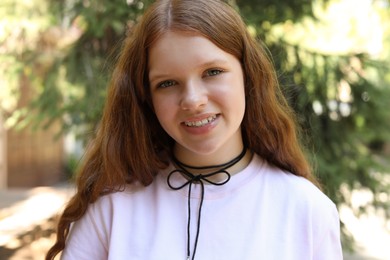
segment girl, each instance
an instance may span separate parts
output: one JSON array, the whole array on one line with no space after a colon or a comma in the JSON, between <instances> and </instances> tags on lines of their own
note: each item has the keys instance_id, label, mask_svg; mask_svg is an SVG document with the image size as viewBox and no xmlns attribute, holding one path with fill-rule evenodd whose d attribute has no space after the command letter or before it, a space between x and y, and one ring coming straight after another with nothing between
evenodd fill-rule
<instances>
[{"instance_id":1,"label":"girl","mask_svg":"<svg viewBox=\"0 0 390 260\"><path fill-rule=\"evenodd\" d=\"M228 260L249 259L297 259L342 259L339 232L339 219L335 205L320 191L299 143L293 114L279 88L274 69L266 51L249 35L241 18L230 6L218 0L162 0L155 3L147 10L139 24L126 40L112 77L103 117L96 138L88 149L77 179L77 192L66 207L59 222L57 240L45 259L52 259L62 250L62 259L138 259L142 260L221 259Z\"/></svg>"}]
</instances>

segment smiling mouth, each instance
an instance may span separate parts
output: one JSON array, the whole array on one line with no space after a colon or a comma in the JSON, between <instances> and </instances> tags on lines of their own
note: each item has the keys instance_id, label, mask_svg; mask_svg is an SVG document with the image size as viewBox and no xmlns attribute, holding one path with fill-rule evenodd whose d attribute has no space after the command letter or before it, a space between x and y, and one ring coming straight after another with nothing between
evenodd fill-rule
<instances>
[{"instance_id":1,"label":"smiling mouth","mask_svg":"<svg viewBox=\"0 0 390 260\"><path fill-rule=\"evenodd\" d=\"M214 121L217 117L217 115L212 115L214 116L208 116L210 117L201 120L193 121L185 121L184 124L189 127L201 127L210 123Z\"/></svg>"}]
</instances>

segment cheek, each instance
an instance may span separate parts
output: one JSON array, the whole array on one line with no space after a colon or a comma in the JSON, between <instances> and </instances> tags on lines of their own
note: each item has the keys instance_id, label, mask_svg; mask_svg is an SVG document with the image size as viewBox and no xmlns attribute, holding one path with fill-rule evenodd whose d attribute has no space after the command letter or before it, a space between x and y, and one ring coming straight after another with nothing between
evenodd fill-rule
<instances>
[{"instance_id":1,"label":"cheek","mask_svg":"<svg viewBox=\"0 0 390 260\"><path fill-rule=\"evenodd\" d=\"M230 107L232 107L232 109L241 108L241 106L245 106L246 98L244 86L242 81L238 80L232 80L223 88L221 88L215 91L214 96L217 99L222 103Z\"/></svg>"},{"instance_id":2,"label":"cheek","mask_svg":"<svg viewBox=\"0 0 390 260\"><path fill-rule=\"evenodd\" d=\"M163 102L161 101L163 101L161 97L160 96L155 94L151 94L151 103L154 110L154 111L158 111L160 108Z\"/></svg>"},{"instance_id":3,"label":"cheek","mask_svg":"<svg viewBox=\"0 0 390 260\"><path fill-rule=\"evenodd\" d=\"M235 85L235 89L230 97L230 99L229 103L231 103L232 109L234 109L235 112L238 117L243 117L245 113L246 105L246 100L245 89L244 85L242 81L237 81L237 85Z\"/></svg>"},{"instance_id":4,"label":"cheek","mask_svg":"<svg viewBox=\"0 0 390 260\"><path fill-rule=\"evenodd\" d=\"M152 99L152 103L154 110L156 116L161 125L165 128L164 125L168 123L166 122L169 121L173 111L172 112L172 107L170 104L169 100L160 97L156 97Z\"/></svg>"}]
</instances>

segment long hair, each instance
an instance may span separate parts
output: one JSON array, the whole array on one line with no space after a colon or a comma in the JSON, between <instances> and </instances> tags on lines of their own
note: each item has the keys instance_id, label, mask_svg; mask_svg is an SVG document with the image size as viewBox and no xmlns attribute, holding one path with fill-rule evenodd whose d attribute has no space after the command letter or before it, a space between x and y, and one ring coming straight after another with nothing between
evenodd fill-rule
<instances>
[{"instance_id":1,"label":"long hair","mask_svg":"<svg viewBox=\"0 0 390 260\"><path fill-rule=\"evenodd\" d=\"M81 218L87 210L89 204L95 201L103 194L122 189L125 184L136 182L146 186L152 182L157 173L168 165L168 155L173 145L173 141L160 126L151 104L148 76L148 50L167 30L197 33L204 36L224 51L233 55L241 62L244 75L246 102L246 109L242 124L242 134L245 145L270 163L293 174L304 177L317 184L299 141L299 136L293 113L282 94L272 62L266 49L248 33L245 24L237 12L227 4L218 0L159 0L149 7L138 24L126 37L111 79L103 115L96 137L87 149L85 157L77 175L77 192L67 205L59 221L56 242L47 254L46 259L52 259L63 250L71 223Z\"/></svg>"}]
</instances>

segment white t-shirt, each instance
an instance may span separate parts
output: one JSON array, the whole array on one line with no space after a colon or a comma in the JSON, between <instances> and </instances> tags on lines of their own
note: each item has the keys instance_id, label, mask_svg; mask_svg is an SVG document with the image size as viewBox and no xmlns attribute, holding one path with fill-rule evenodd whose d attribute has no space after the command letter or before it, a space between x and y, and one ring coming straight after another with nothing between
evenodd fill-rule
<instances>
[{"instance_id":1,"label":"white t-shirt","mask_svg":"<svg viewBox=\"0 0 390 260\"><path fill-rule=\"evenodd\" d=\"M222 186L206 184L202 209L199 239L195 259L204 260L253 260L257 259L272 260L342 260L342 253L339 232L339 219L336 207L323 193L307 180L269 165L255 154L249 165L242 171L232 176L229 182ZM150 186L127 185L124 191L103 196L90 205L85 215L78 221L73 224L61 259L90 260L108 259L115 260L185 260L187 249L187 235L188 185L180 190L172 190L167 184L167 174L175 168L171 166L159 174ZM193 248L197 226L197 217L201 191L200 184L192 184L191 202L191 253ZM171 177L171 183L178 184L186 181L182 176L176 174Z\"/></svg>"}]
</instances>

